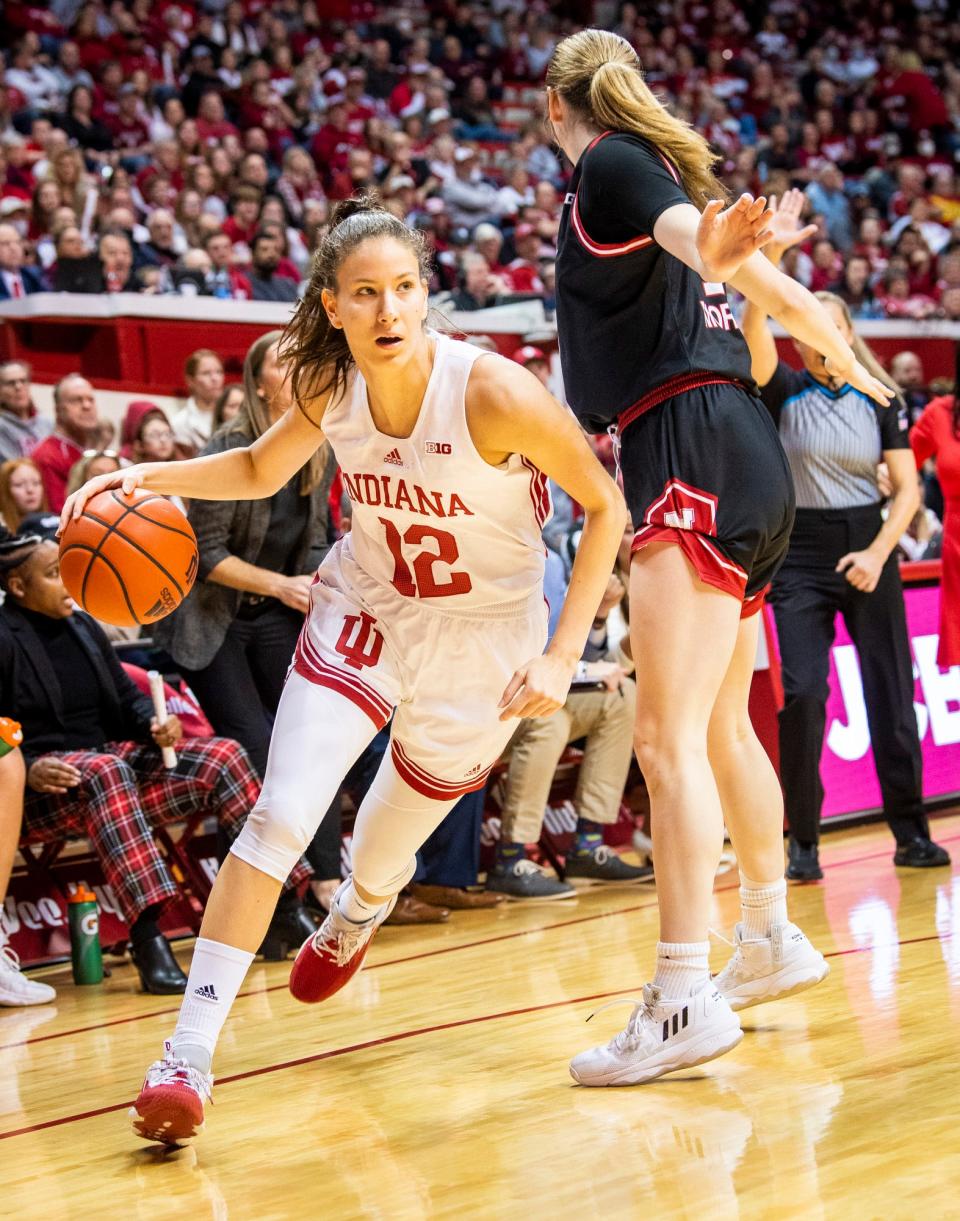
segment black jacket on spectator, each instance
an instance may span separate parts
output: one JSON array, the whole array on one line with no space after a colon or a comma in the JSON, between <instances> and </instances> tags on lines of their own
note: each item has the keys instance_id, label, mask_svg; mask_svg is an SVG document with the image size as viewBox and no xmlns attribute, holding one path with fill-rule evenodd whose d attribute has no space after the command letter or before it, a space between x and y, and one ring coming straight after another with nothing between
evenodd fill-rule
<instances>
[{"instance_id":1,"label":"black jacket on spectator","mask_svg":"<svg viewBox=\"0 0 960 1221\"><path fill-rule=\"evenodd\" d=\"M53 280L54 290L77 293L102 293L107 291L102 264L96 253L77 259L57 259ZM135 292L140 288L132 271L123 290Z\"/></svg>"},{"instance_id":2,"label":"black jacket on spectator","mask_svg":"<svg viewBox=\"0 0 960 1221\"><path fill-rule=\"evenodd\" d=\"M198 539L199 567L197 582L178 610L152 628L155 641L166 649L178 664L193 671L207 667L219 650L241 604L242 592L207 580L208 574L223 560L233 555L251 564L256 564L270 523L271 498L243 501L191 501L188 517ZM328 496L336 465L331 451L322 480L311 494L308 520L293 567L296 575L313 573L329 549L327 534ZM203 456L250 445L252 439L240 430L217 433L202 451Z\"/></svg>"},{"instance_id":3,"label":"black jacket on spectator","mask_svg":"<svg viewBox=\"0 0 960 1221\"><path fill-rule=\"evenodd\" d=\"M71 749L64 736L64 704L60 681L39 637L9 596L0 610L0 686L6 707L11 708L24 730L23 754L28 767L37 758L49 752ZM151 741L150 726L154 714L151 700L141 692L123 670L109 641L100 626L84 612L76 611L66 622L87 655L99 680L104 741Z\"/></svg>"}]
</instances>

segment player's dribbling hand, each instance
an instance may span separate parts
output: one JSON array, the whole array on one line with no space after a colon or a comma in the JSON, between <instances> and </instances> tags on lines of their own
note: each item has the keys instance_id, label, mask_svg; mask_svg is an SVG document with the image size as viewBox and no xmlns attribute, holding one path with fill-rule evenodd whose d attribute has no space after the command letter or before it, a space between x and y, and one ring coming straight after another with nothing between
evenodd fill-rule
<instances>
[{"instance_id":1,"label":"player's dribbling hand","mask_svg":"<svg viewBox=\"0 0 960 1221\"><path fill-rule=\"evenodd\" d=\"M515 672L510 680L498 705L501 710L499 720L504 721L515 717L520 718L547 716L557 711L566 701L572 679L572 673L570 665L554 656L544 654L532 660Z\"/></svg>"},{"instance_id":2,"label":"player's dribbling hand","mask_svg":"<svg viewBox=\"0 0 960 1221\"><path fill-rule=\"evenodd\" d=\"M91 479L70 496L66 500L60 516L59 535L70 520L79 518L83 512L84 506L89 499L103 491L118 487L127 495L142 485L146 469L141 465L135 465L116 471L102 474Z\"/></svg>"},{"instance_id":3,"label":"player's dribbling hand","mask_svg":"<svg viewBox=\"0 0 960 1221\"><path fill-rule=\"evenodd\" d=\"M825 371L831 376L838 379L861 391L883 406L888 406L895 396L893 390L869 372L860 362L855 360L849 368L839 369L828 357L824 362Z\"/></svg>"},{"instance_id":4,"label":"player's dribbling hand","mask_svg":"<svg viewBox=\"0 0 960 1221\"><path fill-rule=\"evenodd\" d=\"M749 193L745 193L726 210L721 200L713 200L708 203L701 216L696 235L696 248L704 266L703 277L706 281L724 282L734 276L744 261L774 238L769 226L774 214L766 205L766 197L760 196L755 200Z\"/></svg>"}]
</instances>

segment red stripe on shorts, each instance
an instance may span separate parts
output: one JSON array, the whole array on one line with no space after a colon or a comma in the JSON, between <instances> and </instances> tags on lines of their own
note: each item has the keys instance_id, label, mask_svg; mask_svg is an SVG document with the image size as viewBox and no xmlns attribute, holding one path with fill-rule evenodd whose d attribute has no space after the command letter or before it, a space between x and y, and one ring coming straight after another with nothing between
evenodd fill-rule
<instances>
[{"instance_id":1,"label":"red stripe on shorts","mask_svg":"<svg viewBox=\"0 0 960 1221\"><path fill-rule=\"evenodd\" d=\"M747 579L746 571L726 556L709 540L702 534L689 530L669 526L648 524L640 527L635 534L631 550L635 552L654 542L673 542L679 544L701 581L730 594L743 603Z\"/></svg>"},{"instance_id":2,"label":"red stripe on shorts","mask_svg":"<svg viewBox=\"0 0 960 1221\"><path fill-rule=\"evenodd\" d=\"M401 744L395 740L391 740L392 757L398 773L409 786L422 795L434 800L445 801L455 800L468 793L483 787L492 768L488 768L479 775L465 783L446 781L434 776L409 758Z\"/></svg>"},{"instance_id":3,"label":"red stripe on shorts","mask_svg":"<svg viewBox=\"0 0 960 1221\"><path fill-rule=\"evenodd\" d=\"M314 684L333 690L347 698L369 716L379 730L386 725L392 714L392 706L370 686L344 671L330 665L323 660L303 634L300 639L294 656L293 667L296 672Z\"/></svg>"}]
</instances>

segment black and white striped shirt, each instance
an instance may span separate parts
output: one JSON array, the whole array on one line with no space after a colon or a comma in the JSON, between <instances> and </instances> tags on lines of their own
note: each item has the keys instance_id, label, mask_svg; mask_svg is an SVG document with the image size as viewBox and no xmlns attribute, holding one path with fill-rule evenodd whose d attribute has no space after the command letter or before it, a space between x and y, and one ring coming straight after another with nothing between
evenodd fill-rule
<instances>
[{"instance_id":1,"label":"black and white striped shirt","mask_svg":"<svg viewBox=\"0 0 960 1221\"><path fill-rule=\"evenodd\" d=\"M781 361L771 379L761 390L761 396L777 424L795 483L797 508L840 509L878 503L882 498L877 485L876 469L884 451L909 448L907 412L899 399L886 408L847 384L835 391L815 380L807 371L796 371Z\"/></svg>"}]
</instances>

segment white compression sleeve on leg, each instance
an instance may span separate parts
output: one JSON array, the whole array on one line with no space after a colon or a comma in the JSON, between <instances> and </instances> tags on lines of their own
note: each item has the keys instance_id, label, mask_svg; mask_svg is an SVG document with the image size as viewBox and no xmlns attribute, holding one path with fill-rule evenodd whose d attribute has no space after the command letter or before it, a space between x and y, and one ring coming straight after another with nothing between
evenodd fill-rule
<instances>
[{"instance_id":1,"label":"white compression sleeve on leg","mask_svg":"<svg viewBox=\"0 0 960 1221\"><path fill-rule=\"evenodd\" d=\"M348 771L378 730L366 713L343 695L313 683L297 673L292 673L286 682L275 719L265 777L260 797L230 850L244 862L283 883L309 843Z\"/></svg>"},{"instance_id":2,"label":"white compression sleeve on leg","mask_svg":"<svg viewBox=\"0 0 960 1221\"><path fill-rule=\"evenodd\" d=\"M416 867L415 853L455 805L457 800L437 801L421 794L399 777L389 751L383 759L373 782L357 813L352 843L352 875L369 894L386 897L398 893L413 875Z\"/></svg>"}]
</instances>

